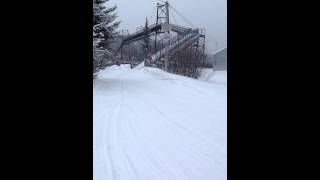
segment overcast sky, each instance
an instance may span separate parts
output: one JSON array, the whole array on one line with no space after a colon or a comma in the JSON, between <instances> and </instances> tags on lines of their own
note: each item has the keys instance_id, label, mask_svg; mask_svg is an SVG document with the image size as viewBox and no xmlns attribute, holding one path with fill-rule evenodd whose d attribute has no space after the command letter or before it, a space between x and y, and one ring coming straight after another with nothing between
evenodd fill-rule
<instances>
[{"instance_id":1,"label":"overcast sky","mask_svg":"<svg viewBox=\"0 0 320 180\"><path fill-rule=\"evenodd\" d=\"M186 18L198 27L202 27L206 29L206 43L208 52L213 52L216 48L216 40L218 43L217 49L219 49L227 46L227 0L169 0L169 4L170 4L177 10ZM161 1L157 0L109 0L108 5L112 5L116 4L118 7L117 11L121 24L119 29L128 29L130 33L134 32L138 26L144 25L146 17L150 18L150 17L155 10L156 3ZM182 25L189 25L185 21L176 14L173 14L174 19L170 14L170 21L174 23L177 22ZM150 23L155 23L156 14L154 13Z\"/></svg>"}]
</instances>

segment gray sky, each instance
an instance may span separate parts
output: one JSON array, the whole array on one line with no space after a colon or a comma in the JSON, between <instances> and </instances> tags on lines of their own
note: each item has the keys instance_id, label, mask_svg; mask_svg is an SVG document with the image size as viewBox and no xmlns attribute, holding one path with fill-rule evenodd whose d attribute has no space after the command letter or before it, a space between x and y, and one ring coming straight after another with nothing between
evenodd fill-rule
<instances>
[{"instance_id":1,"label":"gray sky","mask_svg":"<svg viewBox=\"0 0 320 180\"><path fill-rule=\"evenodd\" d=\"M206 43L208 52L213 52L216 48L216 40L218 43L217 49L219 49L227 46L227 0L169 0L169 4L170 4L177 10L186 18L198 27L206 29ZM157 0L111 0L106 4L112 5L116 4L118 7L117 11L121 24L119 29L128 29L130 33L134 32L138 26L144 25L146 17L150 18L155 9L156 3L160 1ZM173 16L175 18L170 17L171 22L175 23L175 19L180 25L189 25L175 13ZM154 12L150 24L155 22L156 15Z\"/></svg>"}]
</instances>

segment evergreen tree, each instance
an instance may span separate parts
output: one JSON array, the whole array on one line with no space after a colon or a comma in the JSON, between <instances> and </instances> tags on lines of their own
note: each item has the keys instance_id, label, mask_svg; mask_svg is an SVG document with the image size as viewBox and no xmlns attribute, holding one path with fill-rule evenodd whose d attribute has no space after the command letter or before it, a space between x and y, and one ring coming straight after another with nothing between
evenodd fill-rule
<instances>
[{"instance_id":1,"label":"evergreen tree","mask_svg":"<svg viewBox=\"0 0 320 180\"><path fill-rule=\"evenodd\" d=\"M116 33L115 31L118 27L120 23L120 21L115 21L117 17L115 11L117 7L115 6L108 8L105 3L109 1L110 0L93 0L93 73L94 73L101 69L105 68L106 61L110 60L110 59L112 55L111 50L109 46L109 42L113 37Z\"/></svg>"},{"instance_id":2,"label":"evergreen tree","mask_svg":"<svg viewBox=\"0 0 320 180\"><path fill-rule=\"evenodd\" d=\"M150 47L149 32L148 24L148 20L146 19L144 31L145 31L144 40L143 47L145 55L146 54L149 52Z\"/></svg>"},{"instance_id":3,"label":"evergreen tree","mask_svg":"<svg viewBox=\"0 0 320 180\"><path fill-rule=\"evenodd\" d=\"M147 54L150 52L150 39L149 34L148 21L146 17L145 27L144 29L145 33L143 41L143 52L145 56L145 64L149 65L149 64L146 58Z\"/></svg>"}]
</instances>

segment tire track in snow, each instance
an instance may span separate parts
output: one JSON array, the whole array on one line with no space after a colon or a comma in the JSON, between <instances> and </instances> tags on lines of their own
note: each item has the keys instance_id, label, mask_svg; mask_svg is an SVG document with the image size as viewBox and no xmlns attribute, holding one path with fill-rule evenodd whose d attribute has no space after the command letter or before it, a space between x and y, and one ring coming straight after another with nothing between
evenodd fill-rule
<instances>
[{"instance_id":1,"label":"tire track in snow","mask_svg":"<svg viewBox=\"0 0 320 180\"><path fill-rule=\"evenodd\" d=\"M224 149L221 149L221 146L214 144L206 140L207 139L198 132L192 129L191 129L184 125L180 123L179 123L172 118L168 116L161 110L156 105L146 101L143 97L142 99L137 91L133 94L135 94L134 98L138 98L138 102L139 101L143 102L148 105L145 107L151 107L164 117L169 123L175 125L173 126L177 127L183 131L184 131L184 135L181 134L182 137L186 137L186 135L191 135L195 138L193 139L199 139L201 144L201 148L203 148L206 150L203 152L210 152L211 148L209 147L213 147L213 149L220 149L219 152L225 155L226 155ZM215 168L219 167L220 161L214 153L213 156L216 157L214 162L208 161L209 165L210 163L212 167ZM197 159L193 154L190 155ZM187 148L192 148L192 146L191 146ZM198 154L201 156L202 156L202 154ZM178 132L180 131L175 131ZM222 171L217 171L220 172Z\"/></svg>"},{"instance_id":2,"label":"tire track in snow","mask_svg":"<svg viewBox=\"0 0 320 180\"><path fill-rule=\"evenodd\" d=\"M151 107L163 116L168 120L168 122L172 123L177 127L191 134L195 137L200 139L203 140L204 144L208 144L213 146L216 148L220 148L220 146L214 145L206 140L206 138L199 132L194 129L187 127L187 126L180 123L175 120L172 119L175 119L170 117L165 113L163 112L166 110L163 110L156 105L157 104L151 103L140 96L138 91L134 90L135 92L134 94L137 96L133 96L139 100L137 101L145 102L143 103L147 104L147 107ZM175 111L176 114L178 114L183 117L183 119L187 118L189 117L185 115L178 111ZM132 89L130 89L131 90L132 92Z\"/></svg>"},{"instance_id":3,"label":"tire track in snow","mask_svg":"<svg viewBox=\"0 0 320 180\"><path fill-rule=\"evenodd\" d=\"M179 168L181 168L181 172L183 172L185 177L184 179L189 179L189 177L187 173L189 171L186 171L184 167L179 163L180 162L176 160L178 159L176 159L175 163L179 165ZM171 156L171 159L175 159L174 155L173 155L164 149L162 149L162 153L164 151ZM145 110L148 111L148 109L152 110L150 111L154 110L149 104L146 106L144 107L149 107L149 108ZM136 102L142 102L146 104L146 102L141 100L141 99L138 98L137 100L139 100ZM140 115L140 117L137 112L137 116L138 116L142 119L144 119L144 117ZM190 154L190 156L194 156L194 159L199 159L197 158L192 154ZM156 145L152 144L151 143L150 147L154 147ZM153 140L149 140L151 139L147 140L147 142L153 142ZM163 113L158 111L155 112L162 114L160 115L163 115ZM135 112L132 108L131 111L131 112ZM187 147L185 148L189 148L191 147ZM175 133L177 132L175 131L174 131ZM166 126L169 127L171 126ZM175 179L177 178L172 178ZM136 96L135 98L137 98ZM145 122L147 122L146 120ZM145 144L147 144L146 142Z\"/></svg>"},{"instance_id":4,"label":"tire track in snow","mask_svg":"<svg viewBox=\"0 0 320 180\"><path fill-rule=\"evenodd\" d=\"M111 122L114 120L118 118L121 112L121 107L123 103L123 98L121 94L120 96L120 100L119 100L113 104L117 104L110 111L109 110L110 114L106 119L108 119L104 121L104 136L103 134L104 140L104 144L103 149L104 147L105 157L106 161L110 164L111 171L109 176L111 176L112 180L116 180L119 179L119 173L117 172L116 165L116 161L114 160L114 156L112 151L117 147L116 144L117 141L114 139L116 138L114 130L115 128L113 127L115 122ZM122 72L115 77L119 78L120 89L120 93L122 93L123 89L123 83L120 77L129 72L127 71L123 71L125 72Z\"/></svg>"},{"instance_id":5,"label":"tire track in snow","mask_svg":"<svg viewBox=\"0 0 320 180\"><path fill-rule=\"evenodd\" d=\"M194 148L193 146L183 146L185 147L180 150L187 149L193 149L192 153L188 153L189 158L191 157L193 158L195 162L197 162L197 166L189 167L187 168L194 169L196 168L194 167L203 167L203 164L197 161L202 158L198 156L203 157L203 154L198 153L198 155L195 154L197 149L194 149ZM179 168L181 168L181 170L185 175L185 177L189 177L188 172L189 174L189 170L186 170L184 166L179 163L179 160L176 159L172 153L168 153L168 150L167 153L168 154L172 157L171 158L177 160L174 162L180 165ZM210 166L215 169L217 168L218 163L212 163L211 161L207 161L208 164L212 164ZM188 132L186 133L185 131L184 135L181 134L179 135L185 138L187 137L186 134L190 134ZM175 134L180 134L177 132L182 132L180 131L172 130ZM151 140L149 140L149 142L154 142ZM166 150L162 148L162 151L164 151ZM183 178L186 179L190 179L188 178ZM166 127L170 127L172 126L168 126ZM150 107L149 105L148 107ZM153 144L152 146L154 146Z\"/></svg>"},{"instance_id":6,"label":"tire track in snow","mask_svg":"<svg viewBox=\"0 0 320 180\"><path fill-rule=\"evenodd\" d=\"M109 112L111 112L109 118L108 116L108 121L107 128L105 128L105 132L109 132L107 135L107 140L105 141L107 145L110 148L105 148L108 153L107 156L110 158L105 158L110 160L112 176L112 180L116 180L120 179L120 174L118 173L116 164L120 164L119 163L124 165L127 170L129 169L128 167L129 165L131 170L132 170L136 177L138 177L138 174L131 160L130 159L128 154L125 149L121 145L119 132L123 132L118 128L122 126L120 124L121 118L119 118L121 115L124 104L124 91L125 87L123 82L124 81L119 78L120 86L121 87L120 94L120 101L118 101L116 106ZM112 153L112 148L113 150L117 147L124 155L126 161L122 160L124 159L117 155L118 159L114 159L114 154L116 153ZM151 157L150 160L153 164L155 166L157 166L155 162ZM128 164L123 164L123 162L127 161L125 162L128 162ZM128 73L123 73L120 75L124 75ZM141 151L142 153L146 153L145 151ZM166 178L162 178L160 179L164 179ZM164 172L160 173L163 174ZM141 146L140 147L142 150Z\"/></svg>"},{"instance_id":7,"label":"tire track in snow","mask_svg":"<svg viewBox=\"0 0 320 180\"><path fill-rule=\"evenodd\" d=\"M122 168L124 168L126 172L131 172L129 171L130 167L129 168L130 164L123 163L126 162L126 161L130 163L130 161L127 154L124 149L121 140L121 135L118 133L122 132L121 129L121 115L123 111L122 111L124 104L124 92L123 94L124 89L123 80L119 79L120 87L120 100L116 109L116 112L114 112L115 115L109 120L114 122L113 123L113 127L111 124L109 127L109 131L108 142L113 143L111 144L110 144L114 152L117 148L117 157L109 148L109 155L111 159L112 163L112 171L114 175L112 180L117 180L124 176L124 174L120 174L121 169L120 165L122 165ZM127 74L125 73L124 73L120 75ZM116 157L116 159L112 158Z\"/></svg>"},{"instance_id":8,"label":"tire track in snow","mask_svg":"<svg viewBox=\"0 0 320 180\"><path fill-rule=\"evenodd\" d=\"M123 117L122 119L121 117L117 119L117 126L118 124L117 133L118 141L116 142L119 142L119 147L124 155L124 161L122 159L122 162L126 168L126 172L132 172L134 177L136 178L133 178L138 180L140 179L136 169L134 166L134 165L127 152L127 150L121 142L121 139L129 139L127 138L128 137L124 138L120 135L124 135L126 131L122 131L122 128L126 127L128 125L124 125L124 124L120 122L123 122ZM124 83L121 79L121 110L120 112L124 112L122 110L125 109L126 109L125 100L125 88ZM127 164L125 163L124 162L127 162ZM121 116L122 113L120 113ZM132 178L133 177L129 178L132 179ZM121 133L123 134L120 134Z\"/></svg>"},{"instance_id":9,"label":"tire track in snow","mask_svg":"<svg viewBox=\"0 0 320 180\"><path fill-rule=\"evenodd\" d=\"M163 173L163 168L159 167L159 164L162 164L157 162L158 160L152 153L151 156L149 151L145 148L146 147L146 143L144 142L144 138L139 137L137 134L137 131L139 131L135 128L137 124L134 126L130 118L128 118L128 125L127 127L132 136L131 137L133 143L137 148L141 156L145 158L145 162L147 162L149 168L154 169L161 171L159 177L162 177L159 179L166 179L163 177L164 171ZM140 143L139 144L138 139L140 139ZM143 146L140 145L143 144L144 144L144 148ZM126 108L130 109L129 107ZM141 158L140 161L142 161ZM134 168L134 163L133 166Z\"/></svg>"},{"instance_id":10,"label":"tire track in snow","mask_svg":"<svg viewBox=\"0 0 320 180\"><path fill-rule=\"evenodd\" d=\"M115 113L117 113L117 110L120 106L120 102L118 102L116 106L109 112L111 112L110 115L105 122L104 138L104 145L105 159L110 163L111 173L110 171L112 179L117 179L116 176L117 173L116 173L114 161L112 153L112 148L114 148L113 141L111 140L112 138L112 120ZM107 171L108 173L108 170Z\"/></svg>"},{"instance_id":11,"label":"tire track in snow","mask_svg":"<svg viewBox=\"0 0 320 180\"><path fill-rule=\"evenodd\" d=\"M134 83L123 81L126 79L137 81L143 73L136 71L138 74L133 73L129 74L130 70L125 71L121 69L122 73L115 78L120 81L120 86L116 84L122 90L115 95L120 98L109 104L116 105L109 110L110 115L105 116L104 127L106 156L106 160L110 161L111 168L106 171L110 173L110 178L105 180L121 180L126 179L131 180L145 180L145 177L152 174L156 176L151 180L159 179L163 180L174 179L200 179L195 177L205 177L198 174L193 176L190 170L204 172L203 168L210 170L201 163L212 164L209 159L206 161L198 161L206 155L199 152L208 151L208 147L212 147L216 150L219 148L207 141L207 137L196 129L180 122L176 121L177 118L182 119L188 118L188 115L179 111L174 114L166 113L169 109L161 104L156 104L149 99L142 97L144 91L149 91L160 86L156 83L166 80L170 80L164 82L174 85L187 88L193 91L195 95L201 92L202 89L195 90L182 84L174 79L165 78L161 79L155 79L156 82L149 87L149 83L153 83L151 78L147 78L139 87L131 86ZM179 152L171 148L166 150L165 141L157 142L156 136L146 136L151 130L147 128L156 128L157 123L163 127L169 127L170 134L176 136L174 142L179 138L183 137L191 141L184 141L178 145L175 145L183 155L176 158L174 155ZM142 113L140 105L144 108L144 111L148 111L156 116L158 121L151 121ZM180 172L174 172L164 163L175 163L180 169L174 170ZM191 158L195 160L195 164L184 164L181 158ZM151 171L150 173L143 172L141 169L144 165L147 169ZM175 102L179 98L172 96L171 102ZM219 177L225 177L221 171L213 171L221 175ZM136 163L138 157L141 158L141 163ZM128 172L128 174L118 174L122 172ZM120 151L116 153L114 148L116 148ZM127 98L131 98L132 101L127 101ZM140 89L141 87L153 89ZM133 102L140 102L136 104L130 104ZM158 96L161 98L160 94L155 94ZM146 84L148 86L140 86ZM161 89L165 92L165 88ZM218 168L215 164L214 168ZM102 118L100 114L99 119ZM141 131L144 129L148 131ZM197 152L194 150L201 150ZM185 161L190 163L191 161Z\"/></svg>"},{"instance_id":12,"label":"tire track in snow","mask_svg":"<svg viewBox=\"0 0 320 180\"><path fill-rule=\"evenodd\" d=\"M160 173L156 175L162 178L159 179L168 179L162 175L167 174L165 175L171 174L171 178L174 179L174 180L178 178L171 172L168 173L168 169L162 166L166 163L164 163L155 152L157 152L151 147L155 147L152 145L146 146L150 142L152 142L152 140L145 138L147 137L142 135L139 137L136 133L140 131L135 127L137 127L137 123L136 121L134 126L131 118L127 118L127 124L126 122L127 127L131 133L131 136L128 137L132 137L133 141L138 148L140 153L144 155L143 156L147 158L148 164L154 168L159 170L161 172ZM136 112L129 103L125 105L128 107L126 108L131 110L129 111L136 116L134 117L140 117L135 119L145 119L138 114L140 113L136 113ZM142 143L138 143L137 140L139 139L145 142ZM128 96L126 97L133 97L126 91L125 91ZM140 144L144 144L145 145L143 148ZM149 150L145 148L149 146Z\"/></svg>"},{"instance_id":13,"label":"tire track in snow","mask_svg":"<svg viewBox=\"0 0 320 180\"><path fill-rule=\"evenodd\" d=\"M108 119L105 124L105 133L104 137L105 137L104 145L106 145L105 150L106 154L104 155L106 156L105 158L110 161L111 166L112 180L118 180L120 175L119 174L117 170L116 164L116 160L113 158L117 157L113 155L115 154L114 152L117 146L116 131L115 133L116 127L116 123L118 123L114 120L118 119L119 116L121 112L121 107L123 102L122 95L119 100L115 103L116 105L110 112ZM122 90L122 84L121 80L119 81L121 93Z\"/></svg>"},{"instance_id":14,"label":"tire track in snow","mask_svg":"<svg viewBox=\"0 0 320 180\"><path fill-rule=\"evenodd\" d=\"M157 155L155 147L154 140L150 139L145 136L141 135L140 139L144 141L143 144L145 145L144 148L139 148L144 150L142 151L151 163L152 166L160 171L161 172L157 175L162 177L161 179L168 179L168 174L170 179L174 180L179 179L178 176L175 175L174 172L170 171L171 170L164 166L162 166L166 164L165 161L161 160L161 158ZM138 119L142 119L145 120L143 116L142 116L133 109L131 108L133 107L127 107L135 114L135 116L140 118ZM133 126L131 122L131 127L136 127L137 125L137 123ZM184 179L190 179L186 175ZM164 173L166 176L167 177L163 177Z\"/></svg>"},{"instance_id":15,"label":"tire track in snow","mask_svg":"<svg viewBox=\"0 0 320 180\"><path fill-rule=\"evenodd\" d=\"M214 95L216 96L209 95L212 94L217 94L212 92L210 94L206 91L202 90L202 88L197 88L193 86L187 85L186 86L186 82L184 80L192 81L196 81L197 80L189 79L182 79L187 77L180 77L179 76L180 80L179 82L178 79L172 79L172 78L168 81L163 82L163 79L159 78L157 78L157 80L161 80L161 86L156 86L158 87L153 89L153 92L158 92L160 96L161 95L165 92L166 92L168 88L169 87L169 90L171 86L169 86L166 83L169 83L173 85L178 85L184 88L189 90L197 95L203 95L203 98L200 98L202 102L200 103L202 103L206 102L207 106L211 106L213 102L220 103L224 101L226 101L226 99L221 98L221 96ZM176 108L181 110L179 111L174 112L187 119L191 117L185 115L185 113L180 113L186 111L182 108L180 107L184 107L185 103L185 102L181 101L181 99L185 99L186 97L171 91L172 92L166 95L171 97L166 99L172 103L179 104L181 105L179 107L177 104ZM219 132L215 131L212 132L217 136L222 137L225 136ZM204 84L207 85L212 85L209 83L205 82L201 82L200 85ZM153 74L153 72L149 70L148 71L146 71L152 74ZM214 86L210 87L210 88L214 89ZM159 73L159 75L157 76L163 75ZM212 98L208 99L208 96ZM222 106L218 106L219 109ZM171 93L172 94L174 95L172 97ZM168 74L163 74L166 75ZM166 107L165 105L164 108Z\"/></svg>"}]
</instances>

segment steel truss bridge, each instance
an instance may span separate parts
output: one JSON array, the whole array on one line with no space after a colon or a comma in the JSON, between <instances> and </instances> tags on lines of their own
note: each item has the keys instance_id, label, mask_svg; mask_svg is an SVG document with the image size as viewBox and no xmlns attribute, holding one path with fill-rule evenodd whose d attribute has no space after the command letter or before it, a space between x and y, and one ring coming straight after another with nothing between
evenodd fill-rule
<instances>
[{"instance_id":1,"label":"steel truss bridge","mask_svg":"<svg viewBox=\"0 0 320 180\"><path fill-rule=\"evenodd\" d=\"M156 10L156 22L147 26L149 28L142 28L131 34L123 34L119 36L121 42L119 44L114 53L114 57L116 57L117 61L121 63L130 63L131 65L130 57L126 58L123 57L122 50L125 47L130 47L132 43L143 40L147 38L153 39L152 47L148 48L146 52L150 55L144 59L146 67L147 66L157 67L173 73L188 75L191 71L195 71L197 67L201 67L205 66L204 62L205 42L205 29L196 27L167 2L163 3L157 3ZM173 11L193 27L187 27L171 22L170 15L173 15Z\"/></svg>"}]
</instances>

